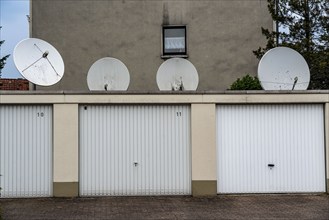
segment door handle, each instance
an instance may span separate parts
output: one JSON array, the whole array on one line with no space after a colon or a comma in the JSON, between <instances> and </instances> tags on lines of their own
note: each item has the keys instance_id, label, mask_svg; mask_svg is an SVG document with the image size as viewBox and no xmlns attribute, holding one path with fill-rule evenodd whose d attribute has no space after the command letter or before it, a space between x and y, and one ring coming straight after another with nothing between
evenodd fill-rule
<instances>
[{"instance_id":1,"label":"door handle","mask_svg":"<svg viewBox=\"0 0 329 220\"><path fill-rule=\"evenodd\" d=\"M268 164L268 167L271 168L272 168L276 166L273 164Z\"/></svg>"}]
</instances>

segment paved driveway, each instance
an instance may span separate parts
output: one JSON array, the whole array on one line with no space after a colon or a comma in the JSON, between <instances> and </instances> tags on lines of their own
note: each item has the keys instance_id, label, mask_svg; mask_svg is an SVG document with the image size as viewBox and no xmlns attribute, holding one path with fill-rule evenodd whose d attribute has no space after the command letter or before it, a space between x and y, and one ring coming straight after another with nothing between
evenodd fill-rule
<instances>
[{"instance_id":1,"label":"paved driveway","mask_svg":"<svg viewBox=\"0 0 329 220\"><path fill-rule=\"evenodd\" d=\"M65 199L61 198L33 199L1 199L0 203L3 219L91 219L279 219L329 219L329 195L247 195L245 196L219 196L212 198L172 197L114 197Z\"/></svg>"}]
</instances>

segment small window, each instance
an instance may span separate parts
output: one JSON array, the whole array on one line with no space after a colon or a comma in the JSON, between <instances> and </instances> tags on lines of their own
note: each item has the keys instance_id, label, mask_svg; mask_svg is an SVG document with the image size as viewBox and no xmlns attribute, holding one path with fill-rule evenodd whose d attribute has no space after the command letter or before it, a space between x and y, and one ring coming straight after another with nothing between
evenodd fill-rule
<instances>
[{"instance_id":1,"label":"small window","mask_svg":"<svg viewBox=\"0 0 329 220\"><path fill-rule=\"evenodd\" d=\"M171 55L187 55L186 36L186 26L163 26L163 54L164 56Z\"/></svg>"}]
</instances>

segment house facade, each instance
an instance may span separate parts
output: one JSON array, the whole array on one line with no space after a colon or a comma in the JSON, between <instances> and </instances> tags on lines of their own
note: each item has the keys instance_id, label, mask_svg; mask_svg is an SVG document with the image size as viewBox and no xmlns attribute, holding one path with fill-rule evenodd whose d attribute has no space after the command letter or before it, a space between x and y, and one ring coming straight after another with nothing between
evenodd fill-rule
<instances>
[{"instance_id":1,"label":"house facade","mask_svg":"<svg viewBox=\"0 0 329 220\"><path fill-rule=\"evenodd\" d=\"M71 90L88 91L87 80L88 70L94 62L104 57L113 57L122 61L127 67L130 73L130 83L128 91L159 91L156 81L156 76L159 66L167 59L173 57L181 57L189 60L198 71L199 79L198 91L226 90L237 78L247 74L256 75L258 61L251 52L266 43L261 33L261 27L272 28L273 23L267 9L267 1L262 0L256 1L239 0L235 1L207 0L179 0L175 1L167 0L158 1L148 0L97 1L91 0L84 1L66 0L51 1L37 0L31 0L31 37L43 39L55 46L62 56L65 64L65 73L63 79L54 86L46 87L36 87L37 90Z\"/></svg>"}]
</instances>

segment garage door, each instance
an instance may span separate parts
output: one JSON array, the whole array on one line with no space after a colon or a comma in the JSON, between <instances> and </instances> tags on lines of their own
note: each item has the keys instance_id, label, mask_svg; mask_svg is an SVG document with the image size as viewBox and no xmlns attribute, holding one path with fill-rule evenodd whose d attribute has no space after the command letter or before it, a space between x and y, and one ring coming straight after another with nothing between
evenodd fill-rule
<instances>
[{"instance_id":1,"label":"garage door","mask_svg":"<svg viewBox=\"0 0 329 220\"><path fill-rule=\"evenodd\" d=\"M323 105L220 105L217 109L217 125L218 193L288 193L311 192L325 192L325 165L324 142L324 118Z\"/></svg>"},{"instance_id":2,"label":"garage door","mask_svg":"<svg viewBox=\"0 0 329 220\"><path fill-rule=\"evenodd\" d=\"M89 105L80 107L80 195L85 196L119 195L172 195L191 194L190 136L190 106L184 106L106 106L97 106Z\"/></svg>"},{"instance_id":3,"label":"garage door","mask_svg":"<svg viewBox=\"0 0 329 220\"><path fill-rule=\"evenodd\" d=\"M0 105L0 186L2 189L0 192L2 198L27 197L46 197L52 195L52 106L20 106Z\"/></svg>"}]
</instances>

